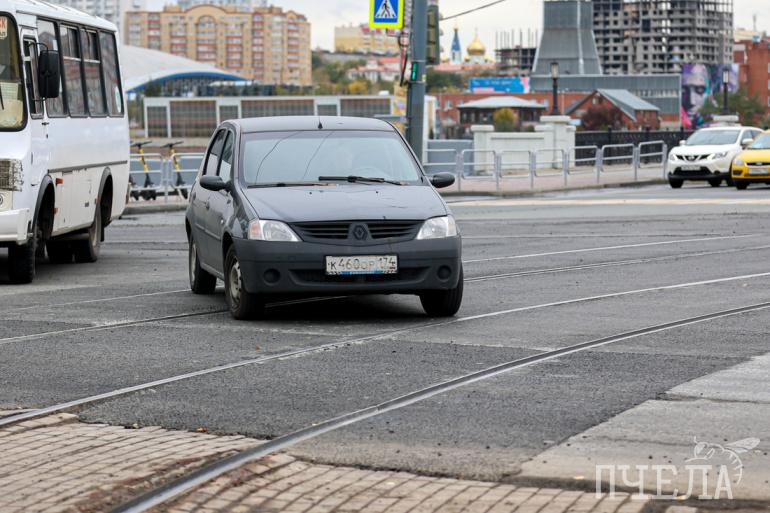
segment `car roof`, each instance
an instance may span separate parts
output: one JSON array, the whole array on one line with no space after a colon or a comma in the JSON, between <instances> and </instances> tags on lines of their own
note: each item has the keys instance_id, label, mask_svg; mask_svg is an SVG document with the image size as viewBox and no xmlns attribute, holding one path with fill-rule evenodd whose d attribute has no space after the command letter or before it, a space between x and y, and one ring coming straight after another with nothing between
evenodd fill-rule
<instances>
[{"instance_id":1,"label":"car roof","mask_svg":"<svg viewBox=\"0 0 770 513\"><path fill-rule=\"evenodd\" d=\"M748 129L761 130L755 127L745 126L716 126L714 127L708 127L700 129L699 131L716 131L733 130L737 131L738 130Z\"/></svg>"},{"instance_id":2,"label":"car roof","mask_svg":"<svg viewBox=\"0 0 770 513\"><path fill-rule=\"evenodd\" d=\"M331 116L283 116L279 117L268 117L233 119L227 121L239 127L242 132L289 131L318 130L357 130L394 131L393 126L382 120L370 118Z\"/></svg>"}]
</instances>

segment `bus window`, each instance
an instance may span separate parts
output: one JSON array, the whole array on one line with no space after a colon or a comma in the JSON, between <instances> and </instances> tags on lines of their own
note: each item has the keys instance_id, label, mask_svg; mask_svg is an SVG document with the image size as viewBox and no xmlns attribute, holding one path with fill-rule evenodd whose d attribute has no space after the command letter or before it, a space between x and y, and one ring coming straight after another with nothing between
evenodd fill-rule
<instances>
[{"instance_id":1,"label":"bus window","mask_svg":"<svg viewBox=\"0 0 770 513\"><path fill-rule=\"evenodd\" d=\"M38 58L37 49L37 44L33 39L24 38L24 63L26 78L28 102L30 114L31 118L38 118L42 117L42 101L39 100L39 93L37 63Z\"/></svg>"},{"instance_id":2,"label":"bus window","mask_svg":"<svg viewBox=\"0 0 770 513\"><path fill-rule=\"evenodd\" d=\"M112 116L122 116L124 108L119 75L117 64L117 55L114 34L104 32L100 32L99 36L100 40L100 52L102 63L103 78L109 115Z\"/></svg>"},{"instance_id":3,"label":"bus window","mask_svg":"<svg viewBox=\"0 0 770 513\"><path fill-rule=\"evenodd\" d=\"M89 113L92 115L102 116L107 114L104 91L102 85L102 78L99 51L98 36L96 32L84 31L83 47L83 51L86 91Z\"/></svg>"},{"instance_id":4,"label":"bus window","mask_svg":"<svg viewBox=\"0 0 770 513\"><path fill-rule=\"evenodd\" d=\"M67 99L68 111L71 116L83 116L86 114L81 67L82 55L78 29L72 27L62 26L60 31L64 67L63 72Z\"/></svg>"},{"instance_id":5,"label":"bus window","mask_svg":"<svg viewBox=\"0 0 770 513\"><path fill-rule=\"evenodd\" d=\"M0 130L17 130L23 128L25 121L25 113L19 49L18 35L15 23L10 17L0 15Z\"/></svg>"},{"instance_id":6,"label":"bus window","mask_svg":"<svg viewBox=\"0 0 770 513\"><path fill-rule=\"evenodd\" d=\"M58 51L59 47L56 35L56 28L53 22L38 19L38 41L47 49ZM49 117L60 117L65 115L63 94L61 94L62 88L60 83L60 95L56 98L51 98L46 100L46 108Z\"/></svg>"}]
</instances>

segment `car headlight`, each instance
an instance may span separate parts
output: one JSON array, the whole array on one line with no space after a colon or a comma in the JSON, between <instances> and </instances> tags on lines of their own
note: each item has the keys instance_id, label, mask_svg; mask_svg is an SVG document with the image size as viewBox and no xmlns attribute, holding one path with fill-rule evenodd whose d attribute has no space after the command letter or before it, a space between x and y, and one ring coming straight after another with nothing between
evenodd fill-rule
<instances>
[{"instance_id":1,"label":"car headlight","mask_svg":"<svg viewBox=\"0 0 770 513\"><path fill-rule=\"evenodd\" d=\"M677 160L676 156L673 152L669 154L669 161L674 162Z\"/></svg>"},{"instance_id":2,"label":"car headlight","mask_svg":"<svg viewBox=\"0 0 770 513\"><path fill-rule=\"evenodd\" d=\"M274 242L300 242L300 239L286 223L280 221L270 220L252 220L249 226L249 240L258 240Z\"/></svg>"},{"instance_id":3,"label":"car headlight","mask_svg":"<svg viewBox=\"0 0 770 513\"><path fill-rule=\"evenodd\" d=\"M739 166L743 166L745 165L744 161L740 158L736 158L733 163L735 165Z\"/></svg>"},{"instance_id":4,"label":"car headlight","mask_svg":"<svg viewBox=\"0 0 770 513\"><path fill-rule=\"evenodd\" d=\"M425 221L417 236L417 240L435 239L451 237L454 237L458 235L455 219L451 216L443 216L429 219Z\"/></svg>"},{"instance_id":5,"label":"car headlight","mask_svg":"<svg viewBox=\"0 0 770 513\"><path fill-rule=\"evenodd\" d=\"M725 151L721 151L723 152L720 152L713 154L712 158L716 160L717 159L721 159L727 156L729 152Z\"/></svg>"}]
</instances>

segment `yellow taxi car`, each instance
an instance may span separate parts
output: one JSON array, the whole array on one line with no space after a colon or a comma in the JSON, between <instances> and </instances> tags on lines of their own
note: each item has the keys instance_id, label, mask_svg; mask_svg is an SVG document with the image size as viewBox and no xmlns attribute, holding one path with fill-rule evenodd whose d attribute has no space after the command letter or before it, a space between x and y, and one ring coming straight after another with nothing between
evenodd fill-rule
<instances>
[{"instance_id":1,"label":"yellow taxi car","mask_svg":"<svg viewBox=\"0 0 770 513\"><path fill-rule=\"evenodd\" d=\"M766 131L733 160L731 173L733 182L737 189L744 190L752 183L759 183L770 184L770 131Z\"/></svg>"}]
</instances>

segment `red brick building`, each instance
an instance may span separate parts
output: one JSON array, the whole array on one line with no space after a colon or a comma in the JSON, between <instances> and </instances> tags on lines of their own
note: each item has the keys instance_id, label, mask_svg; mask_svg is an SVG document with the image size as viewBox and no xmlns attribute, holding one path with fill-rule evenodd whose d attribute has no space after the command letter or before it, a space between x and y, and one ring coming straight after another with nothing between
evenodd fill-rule
<instances>
[{"instance_id":1,"label":"red brick building","mask_svg":"<svg viewBox=\"0 0 770 513\"><path fill-rule=\"evenodd\" d=\"M570 109L567 114L576 119L582 118L589 108L595 105L601 105L610 106L618 109L622 115L623 128L627 130L634 130L647 129L656 130L660 129L660 111L657 107L625 90L600 89L588 95Z\"/></svg>"},{"instance_id":2,"label":"red brick building","mask_svg":"<svg viewBox=\"0 0 770 513\"><path fill-rule=\"evenodd\" d=\"M734 46L734 62L740 65L739 74L740 84L745 87L750 95L757 95L764 106L770 107L770 38L759 41L741 41Z\"/></svg>"}]
</instances>

